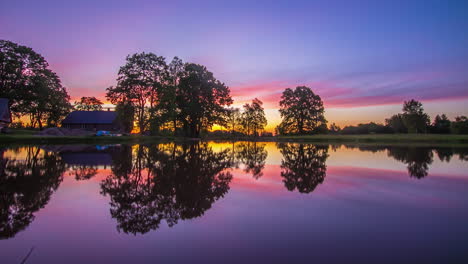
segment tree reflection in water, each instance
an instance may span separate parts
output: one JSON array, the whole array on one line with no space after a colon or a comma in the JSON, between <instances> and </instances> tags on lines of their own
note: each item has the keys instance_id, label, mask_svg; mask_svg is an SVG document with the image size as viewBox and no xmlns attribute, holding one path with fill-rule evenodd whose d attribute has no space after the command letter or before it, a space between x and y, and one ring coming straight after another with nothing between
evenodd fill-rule
<instances>
[{"instance_id":1,"label":"tree reflection in water","mask_svg":"<svg viewBox=\"0 0 468 264\"><path fill-rule=\"evenodd\" d=\"M323 183L324 179L326 176L326 161L328 157L328 146L308 144L286 143L279 143L277 145L283 157L281 164L281 176L286 187L290 192L296 189L301 193L311 193L319 184Z\"/></svg>"},{"instance_id":2,"label":"tree reflection in water","mask_svg":"<svg viewBox=\"0 0 468 264\"><path fill-rule=\"evenodd\" d=\"M415 178L420 179L428 175L429 166L433 161L433 153L432 148L426 147L390 147L388 150L388 155L399 161L404 163L407 165L407 169L410 176Z\"/></svg>"},{"instance_id":3,"label":"tree reflection in water","mask_svg":"<svg viewBox=\"0 0 468 264\"><path fill-rule=\"evenodd\" d=\"M66 169L65 163L55 153L43 151L36 147L27 147L20 150L26 152L26 157L21 159L9 158L4 158L4 150L0 150L0 239L5 239L13 237L19 232L26 228L34 220L34 213L45 206L48 202L52 194L58 187L63 179L63 174Z\"/></svg>"},{"instance_id":4,"label":"tree reflection in water","mask_svg":"<svg viewBox=\"0 0 468 264\"><path fill-rule=\"evenodd\" d=\"M97 166L89 165L71 165L70 168L69 174L74 176L76 180L88 180L97 175L98 171L98 170Z\"/></svg>"},{"instance_id":5,"label":"tree reflection in water","mask_svg":"<svg viewBox=\"0 0 468 264\"><path fill-rule=\"evenodd\" d=\"M229 158L229 150L215 152L205 142L196 144L165 144L150 146L140 145L133 148L122 146L122 154L114 161L113 174L106 178L101 185L102 194L110 196L111 214L118 222L117 230L134 234L147 232L158 228L162 220L166 221L169 226L173 226L181 219L189 219L201 216L211 207L213 203L227 193L232 176L228 169L232 164Z\"/></svg>"},{"instance_id":6,"label":"tree reflection in water","mask_svg":"<svg viewBox=\"0 0 468 264\"><path fill-rule=\"evenodd\" d=\"M244 164L244 172L251 174L256 180L263 176L263 170L265 166L268 153L265 148L267 143L251 142L241 142L234 146L235 155L237 162Z\"/></svg>"},{"instance_id":7,"label":"tree reflection in water","mask_svg":"<svg viewBox=\"0 0 468 264\"><path fill-rule=\"evenodd\" d=\"M344 147L351 149L357 148L361 151L368 151L373 152L386 151L388 156L394 158L394 159L407 165L407 170L410 177L421 179L427 176L429 172L429 166L434 162L434 151L441 162L450 162L454 155L458 155L459 159L463 161L468 161L467 148L447 147L432 147L410 146L363 146L348 144Z\"/></svg>"}]
</instances>

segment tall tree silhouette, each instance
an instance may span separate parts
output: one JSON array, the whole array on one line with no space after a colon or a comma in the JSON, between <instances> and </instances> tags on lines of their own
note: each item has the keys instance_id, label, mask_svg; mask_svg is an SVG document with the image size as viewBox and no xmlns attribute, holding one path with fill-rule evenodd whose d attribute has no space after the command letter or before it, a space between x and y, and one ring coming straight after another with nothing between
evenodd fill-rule
<instances>
[{"instance_id":1,"label":"tall tree silhouette","mask_svg":"<svg viewBox=\"0 0 468 264\"><path fill-rule=\"evenodd\" d=\"M327 122L324 116L324 108L323 103L319 95L316 95L309 87L303 86L299 86L294 89L288 88L284 91L281 98L279 111L283 120L277 128L279 134L312 134L326 131L326 124Z\"/></svg>"},{"instance_id":2,"label":"tall tree silhouette","mask_svg":"<svg viewBox=\"0 0 468 264\"><path fill-rule=\"evenodd\" d=\"M231 105L233 101L230 95L230 90L226 85L215 78L212 72L208 71L205 66L191 63L186 63L183 76L184 77L180 78L176 100L179 118L183 125L186 135L192 137L199 137L202 130L211 128L213 124L225 124L226 111L225 107Z\"/></svg>"},{"instance_id":3,"label":"tall tree silhouette","mask_svg":"<svg viewBox=\"0 0 468 264\"><path fill-rule=\"evenodd\" d=\"M243 111L240 120L240 124L244 133L248 135L258 136L264 129L267 124L267 119L266 119L262 101L254 97L251 104L247 103L243 105Z\"/></svg>"},{"instance_id":4,"label":"tall tree silhouette","mask_svg":"<svg viewBox=\"0 0 468 264\"><path fill-rule=\"evenodd\" d=\"M165 84L167 80L167 65L164 57L158 56L152 53L143 53L134 54L126 57L126 64L120 67L117 80L117 86L107 88L107 92L106 96L112 103L122 105L123 103L132 104L138 127L141 132L145 131L148 127L149 121L153 118L151 110L158 102L160 90Z\"/></svg>"},{"instance_id":5,"label":"tall tree silhouette","mask_svg":"<svg viewBox=\"0 0 468 264\"><path fill-rule=\"evenodd\" d=\"M57 74L49 69L47 61L39 54L32 49L6 40L0 40L0 97L9 99L12 112L15 116L28 116L33 127L37 126L42 129L43 125L56 126L61 120L71 109L70 98L66 90L63 86Z\"/></svg>"},{"instance_id":6,"label":"tall tree silhouette","mask_svg":"<svg viewBox=\"0 0 468 264\"><path fill-rule=\"evenodd\" d=\"M309 144L283 143L279 143L278 146L283 157L281 164L281 176L286 187L290 192L296 189L301 193L311 193L319 184L323 183L324 179L326 176L326 161L328 157L328 146L315 145Z\"/></svg>"},{"instance_id":7,"label":"tall tree silhouette","mask_svg":"<svg viewBox=\"0 0 468 264\"><path fill-rule=\"evenodd\" d=\"M58 187L62 181L66 166L59 156L53 153L47 152L42 152L38 147L26 147L28 148L17 150L21 152L26 151L26 159L3 158L3 150L0 150L0 239L5 239L13 237L19 232L25 229L34 219L34 213L44 207L48 202L52 194Z\"/></svg>"},{"instance_id":8,"label":"tall tree silhouette","mask_svg":"<svg viewBox=\"0 0 468 264\"><path fill-rule=\"evenodd\" d=\"M403 109L402 119L403 123L408 130L409 133L426 133L428 127L430 123L430 117L425 113L421 102L412 99L412 100L404 102L402 111Z\"/></svg>"}]
</instances>

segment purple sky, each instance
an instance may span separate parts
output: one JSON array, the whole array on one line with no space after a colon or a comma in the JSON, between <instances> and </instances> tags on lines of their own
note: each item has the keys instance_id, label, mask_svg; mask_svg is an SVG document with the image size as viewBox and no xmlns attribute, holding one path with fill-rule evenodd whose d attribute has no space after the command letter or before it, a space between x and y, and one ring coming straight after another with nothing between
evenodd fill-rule
<instances>
[{"instance_id":1,"label":"purple sky","mask_svg":"<svg viewBox=\"0 0 468 264\"><path fill-rule=\"evenodd\" d=\"M45 1L17 1L0 2L0 39L10 40L33 48L48 60L52 69L58 73L73 98L84 96L104 97L105 88L114 84L118 69L124 62L128 54L145 51L165 56L169 62L175 55L186 61L204 64L221 80L230 86L237 106L256 97L264 101L271 127L278 123L279 117L277 111L280 94L285 88L300 85L308 85L325 100L327 120L343 125L371 121L383 122L384 118L401 110L402 101L413 98L421 100L429 114L446 113L452 118L460 113L468 116L468 1L218 1Z\"/></svg>"}]
</instances>

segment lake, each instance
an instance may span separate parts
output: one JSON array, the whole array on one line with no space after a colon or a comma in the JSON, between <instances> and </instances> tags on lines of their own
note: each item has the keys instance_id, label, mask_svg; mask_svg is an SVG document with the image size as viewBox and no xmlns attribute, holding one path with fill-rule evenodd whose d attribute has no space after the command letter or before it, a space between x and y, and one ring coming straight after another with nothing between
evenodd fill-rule
<instances>
[{"instance_id":1,"label":"lake","mask_svg":"<svg viewBox=\"0 0 468 264\"><path fill-rule=\"evenodd\" d=\"M61 145L0 147L0 263L96 263L342 263L346 262L367 263L468 263L468 148L397 145L322 145L291 143L256 142L210 143L173 143L138 145Z\"/></svg>"}]
</instances>

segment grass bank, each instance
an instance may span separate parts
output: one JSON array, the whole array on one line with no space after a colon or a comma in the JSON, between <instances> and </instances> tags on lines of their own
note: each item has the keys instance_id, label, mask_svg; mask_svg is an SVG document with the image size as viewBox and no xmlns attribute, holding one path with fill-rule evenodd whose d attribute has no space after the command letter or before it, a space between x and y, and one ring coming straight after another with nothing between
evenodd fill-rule
<instances>
[{"instance_id":1,"label":"grass bank","mask_svg":"<svg viewBox=\"0 0 468 264\"><path fill-rule=\"evenodd\" d=\"M13 144L17 145L30 144L107 144L130 143L160 142L161 141L176 141L181 140L180 138L170 137L155 137L134 135L130 136L114 137L81 136L39 136L23 134L8 134L6 135L0 135L0 144Z\"/></svg>"},{"instance_id":2,"label":"grass bank","mask_svg":"<svg viewBox=\"0 0 468 264\"><path fill-rule=\"evenodd\" d=\"M371 143L394 144L424 144L429 145L433 144L468 145L468 135L449 135L427 134L380 134L378 135L318 135L296 136L263 137L257 138L238 138L234 139L222 138L210 138L212 137L203 138L204 141L248 141L271 142L299 142L322 143L352 143L367 144ZM136 135L117 137L76 136L37 136L27 132L23 131L20 133L0 134L0 144L14 144L18 145L27 144L99 144L140 143L163 142L174 141L186 141L192 139L179 137L172 137L146 136Z\"/></svg>"}]
</instances>

